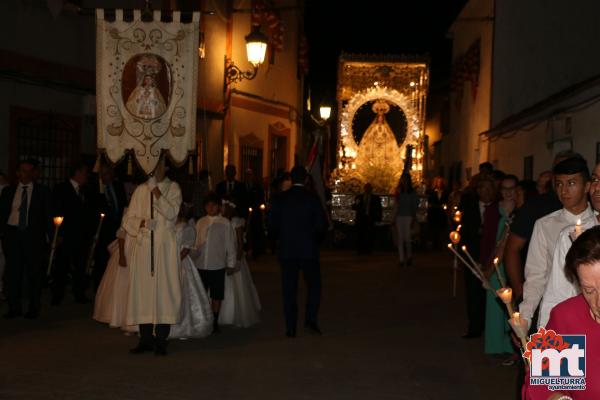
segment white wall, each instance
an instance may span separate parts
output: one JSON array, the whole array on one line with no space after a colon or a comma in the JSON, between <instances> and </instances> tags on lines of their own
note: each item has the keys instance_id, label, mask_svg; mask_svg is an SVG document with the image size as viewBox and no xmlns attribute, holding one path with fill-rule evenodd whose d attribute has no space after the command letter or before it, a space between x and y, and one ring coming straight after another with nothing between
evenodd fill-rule
<instances>
[{"instance_id":1,"label":"white wall","mask_svg":"<svg viewBox=\"0 0 600 400\"><path fill-rule=\"evenodd\" d=\"M491 77L492 37L493 31L491 21L473 21L472 18L479 18L493 15L493 4L491 0L471 0L461 12L451 29L453 40L453 62L466 53L469 47L479 38L481 42L479 83L475 100L473 99L470 82L464 83L462 99L458 107L456 100L456 93L451 93L450 102L450 135L444 136L442 146L443 162L446 172L454 162L462 161L462 179L464 184L466 179L465 170L470 167L475 174L479 163L487 159L487 149L481 147L479 134L490 128Z\"/></svg>"},{"instance_id":2,"label":"white wall","mask_svg":"<svg viewBox=\"0 0 600 400\"><path fill-rule=\"evenodd\" d=\"M491 143L490 160L498 160L498 168L505 172L515 174L518 178L523 178L523 159L527 156L534 156L533 178L535 179L539 173L552 168L553 157L560 149L561 143L548 143L548 125L546 120L518 131L516 135L496 140ZM590 171L594 167L596 160L596 144L600 142L598 131L600 124L600 103L596 103L588 108L570 114L572 127L572 150L578 152L587 160Z\"/></svg>"},{"instance_id":3,"label":"white wall","mask_svg":"<svg viewBox=\"0 0 600 400\"><path fill-rule=\"evenodd\" d=\"M563 89L600 73L600 54L595 48L600 39L600 25L597 20L600 13L600 2L592 0L574 0L570 1L554 0L496 0L495 45L494 50L493 125Z\"/></svg>"}]
</instances>

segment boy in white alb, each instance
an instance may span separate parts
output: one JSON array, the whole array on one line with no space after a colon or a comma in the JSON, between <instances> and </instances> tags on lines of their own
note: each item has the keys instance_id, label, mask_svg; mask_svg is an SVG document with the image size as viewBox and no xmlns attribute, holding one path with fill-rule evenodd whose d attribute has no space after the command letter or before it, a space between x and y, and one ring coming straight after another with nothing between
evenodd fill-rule
<instances>
[{"instance_id":1,"label":"boy in white alb","mask_svg":"<svg viewBox=\"0 0 600 400\"><path fill-rule=\"evenodd\" d=\"M522 317L531 326L535 311L539 306L545 291L552 268L554 252L562 230L570 225L574 225L579 220L586 220L594 217L593 211L589 205L587 200L590 187L590 174L585 160L580 156L574 156L557 163L553 169L555 191L564 207L539 219L535 223L533 232L528 251L525 268L525 280L523 288L523 300L518 307Z\"/></svg>"},{"instance_id":2,"label":"boy in white alb","mask_svg":"<svg viewBox=\"0 0 600 400\"><path fill-rule=\"evenodd\" d=\"M205 210L207 215L199 219L196 225L196 238L194 260L196 266L199 270L204 286L211 299L214 318L214 325L213 332L219 333L218 321L221 302L224 297L225 273L227 268L234 269L236 265L236 249L235 234L230 221L220 215L221 203L219 196L211 192L205 199Z\"/></svg>"}]
</instances>

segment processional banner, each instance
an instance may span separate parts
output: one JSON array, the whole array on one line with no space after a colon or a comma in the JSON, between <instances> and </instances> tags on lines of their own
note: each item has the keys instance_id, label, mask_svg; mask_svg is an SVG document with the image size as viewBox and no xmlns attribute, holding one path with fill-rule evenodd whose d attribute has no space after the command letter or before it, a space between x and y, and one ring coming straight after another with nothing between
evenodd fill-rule
<instances>
[{"instance_id":1,"label":"processional banner","mask_svg":"<svg viewBox=\"0 0 600 400\"><path fill-rule=\"evenodd\" d=\"M105 21L104 10L98 9L96 13L97 45L96 75L97 95L97 146L115 164L131 149L141 169L147 174L153 171L160 157L162 150L166 150L171 159L177 164L185 162L189 152L195 150L199 21L199 13L194 13L190 23L181 23L181 12L173 12L173 22L161 22L161 11L154 11L152 22L141 21L141 10L134 10L133 21L123 21L123 10L116 10L114 21Z\"/></svg>"}]
</instances>

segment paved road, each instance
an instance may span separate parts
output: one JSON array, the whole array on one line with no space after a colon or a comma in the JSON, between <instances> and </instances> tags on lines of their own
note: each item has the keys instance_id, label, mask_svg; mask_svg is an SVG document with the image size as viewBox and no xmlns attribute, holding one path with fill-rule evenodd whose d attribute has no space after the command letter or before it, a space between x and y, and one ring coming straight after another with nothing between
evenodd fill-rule
<instances>
[{"instance_id":1,"label":"paved road","mask_svg":"<svg viewBox=\"0 0 600 400\"><path fill-rule=\"evenodd\" d=\"M253 329L223 329L222 333L203 340L175 341L170 345L168 358L156 358L152 355L131 356L127 351L137 340L90 320L91 307L73 304L45 308L40 320L0 320L0 399L262 399L437 399L514 399L516 367L500 367L500 359L483 356L483 340L466 341L459 338L465 325L461 287L457 300L451 297L450 256L434 253L417 255L414 268L398 269L390 252L368 257L358 257L348 252L326 252L322 261L324 288L321 317L322 337L314 336L300 329L297 339L284 338L278 270L274 259L269 256L250 266L263 304L262 323Z\"/></svg>"}]
</instances>

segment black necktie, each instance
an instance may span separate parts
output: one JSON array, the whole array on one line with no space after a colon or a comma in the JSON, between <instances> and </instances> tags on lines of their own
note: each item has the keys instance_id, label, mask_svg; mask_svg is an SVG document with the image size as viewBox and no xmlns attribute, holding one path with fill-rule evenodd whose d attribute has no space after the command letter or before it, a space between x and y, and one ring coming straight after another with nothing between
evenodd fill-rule
<instances>
[{"instance_id":1,"label":"black necktie","mask_svg":"<svg viewBox=\"0 0 600 400\"><path fill-rule=\"evenodd\" d=\"M22 231L26 229L27 225L28 203L28 197L27 186L22 186L21 205L20 203L19 210L19 223L18 228Z\"/></svg>"}]
</instances>

